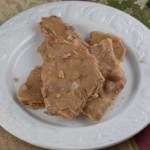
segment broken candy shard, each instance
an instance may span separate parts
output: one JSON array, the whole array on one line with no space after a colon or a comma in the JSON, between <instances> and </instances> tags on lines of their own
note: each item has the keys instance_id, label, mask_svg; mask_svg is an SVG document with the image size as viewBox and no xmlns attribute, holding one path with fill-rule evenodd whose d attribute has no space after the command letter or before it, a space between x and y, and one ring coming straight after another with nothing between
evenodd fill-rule
<instances>
[{"instance_id":1,"label":"broken candy shard","mask_svg":"<svg viewBox=\"0 0 150 150\"><path fill-rule=\"evenodd\" d=\"M78 116L82 111L87 101L88 97L95 93L99 93L101 90L103 85L104 79L100 72L98 68L97 62L94 56L91 55L86 47L75 39L71 43L67 43L63 41L58 42L54 41L48 41L46 49L46 53L42 53L42 48L40 51L43 56L44 60L42 67L41 77L42 81L42 95L43 95L46 108L47 108L48 114L60 116L67 118L72 118Z\"/></svg>"},{"instance_id":2,"label":"broken candy shard","mask_svg":"<svg viewBox=\"0 0 150 150\"><path fill-rule=\"evenodd\" d=\"M83 113L88 116L91 120L97 121L100 120L104 113L107 109L109 106L121 91L124 87L126 83L126 79L124 73L119 64L119 62L116 58L115 53L114 55L112 40L108 38L107 38L103 40L90 46L90 52L95 56L97 60L99 65L99 69L102 73L105 79L103 89L103 90L96 98L94 95L89 98L84 108Z\"/></svg>"},{"instance_id":3,"label":"broken candy shard","mask_svg":"<svg viewBox=\"0 0 150 150\"><path fill-rule=\"evenodd\" d=\"M98 44L98 43L107 38L111 39L112 41L113 48L114 54L119 61L122 62L127 50L125 45L121 39L116 36L115 36L111 34L103 33L94 31L90 33L89 42L90 45Z\"/></svg>"},{"instance_id":4,"label":"broken candy shard","mask_svg":"<svg viewBox=\"0 0 150 150\"><path fill-rule=\"evenodd\" d=\"M41 88L42 84L41 79L41 67L37 66L39 67L35 67L30 73L26 81L20 88L17 95L18 100L22 103L28 107L35 108L39 108L44 107L44 102L41 92Z\"/></svg>"}]
</instances>

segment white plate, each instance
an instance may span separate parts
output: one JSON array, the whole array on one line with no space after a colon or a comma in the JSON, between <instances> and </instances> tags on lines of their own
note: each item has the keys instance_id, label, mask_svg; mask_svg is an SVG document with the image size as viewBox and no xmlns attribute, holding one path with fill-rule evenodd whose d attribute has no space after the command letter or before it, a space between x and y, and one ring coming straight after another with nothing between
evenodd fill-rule
<instances>
[{"instance_id":1,"label":"white plate","mask_svg":"<svg viewBox=\"0 0 150 150\"><path fill-rule=\"evenodd\" d=\"M51 3L38 6L23 12L8 21L0 27L0 125L12 134L25 141L45 148L66 149L82 149L103 148L120 142L134 135L146 126L150 121L150 93L149 89L150 81L150 31L145 26L135 19L125 13L110 7L94 3L86 2L75 2L65 2ZM43 40L39 30L38 23L42 16L49 16L54 14L62 17L67 22L75 26L77 30L81 32L83 37L87 35L90 31L95 30L112 33L122 38L129 48L123 65L128 81L126 86L118 98L99 123L94 124L83 118L79 118L74 120L65 120L55 117L48 116L42 112L44 110L34 111L23 108L16 100L15 95L19 86L23 83L31 69L36 65L41 63L40 57L36 50L42 40ZM19 78L19 82L16 82L12 79L16 77Z\"/></svg>"}]
</instances>

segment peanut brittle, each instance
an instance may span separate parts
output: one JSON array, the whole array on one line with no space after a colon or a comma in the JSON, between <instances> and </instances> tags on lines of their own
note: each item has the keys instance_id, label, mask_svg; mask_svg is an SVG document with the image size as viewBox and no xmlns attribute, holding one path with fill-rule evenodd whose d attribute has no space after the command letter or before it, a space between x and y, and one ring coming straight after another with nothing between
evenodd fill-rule
<instances>
[{"instance_id":1,"label":"peanut brittle","mask_svg":"<svg viewBox=\"0 0 150 150\"><path fill-rule=\"evenodd\" d=\"M32 108L40 108L45 106L48 114L52 115L59 116L66 118L73 118L81 114L88 116L92 120L96 121L100 120L102 116L108 107L122 90L126 83L126 79L123 71L120 65L125 55L126 51L125 46L121 40L115 36L110 34L106 34L98 32L91 32L90 37L87 43L83 40L73 27L63 22L61 18L56 16L51 16L49 17L43 17L40 23L40 27L45 39L38 49L38 52L41 54L43 61L42 65L32 70L27 80L20 88L17 96L20 101L27 106L29 106Z\"/></svg>"},{"instance_id":2,"label":"peanut brittle","mask_svg":"<svg viewBox=\"0 0 150 150\"><path fill-rule=\"evenodd\" d=\"M41 92L41 88L42 84L41 79L41 67L37 66L39 67L34 68L29 75L26 81L20 88L17 95L18 100L25 105L32 108L39 108L44 107L44 102Z\"/></svg>"},{"instance_id":3,"label":"peanut brittle","mask_svg":"<svg viewBox=\"0 0 150 150\"><path fill-rule=\"evenodd\" d=\"M81 38L79 33L75 31L74 27L64 22L63 22L61 18L56 16L51 16L49 17L43 17L40 23L41 32L42 32L47 40L54 40L58 41L62 40L66 42L71 41L75 40L73 39L79 39L77 40L81 42L81 43L87 47L88 47L88 44L82 39Z\"/></svg>"},{"instance_id":4,"label":"peanut brittle","mask_svg":"<svg viewBox=\"0 0 150 150\"><path fill-rule=\"evenodd\" d=\"M91 45L90 52L97 58L99 66L100 72L101 70L103 77L104 75L105 80L102 93L96 97L91 97L86 104L85 108L84 109L84 114L88 116L91 119L96 121L100 119L108 107L113 101L119 93L123 88L125 86L126 80L124 73L120 66L116 57L114 54L112 42L112 40L108 38L96 43L98 44L94 43L95 44Z\"/></svg>"},{"instance_id":5,"label":"peanut brittle","mask_svg":"<svg viewBox=\"0 0 150 150\"><path fill-rule=\"evenodd\" d=\"M94 31L90 33L89 44L94 45L92 44L96 44L105 39L108 38L112 39L113 49L115 55L117 59L121 62L122 62L124 57L126 53L126 47L122 41L122 40L115 36L111 34L107 34L99 32Z\"/></svg>"},{"instance_id":6,"label":"peanut brittle","mask_svg":"<svg viewBox=\"0 0 150 150\"><path fill-rule=\"evenodd\" d=\"M76 116L80 114L82 110L85 105L88 98L93 94L97 94L101 91L103 84L104 79L99 71L97 63L95 58L89 53L87 48L79 42L78 45L76 39L71 43L67 43L63 41L57 42L53 41L49 41L46 52L45 54L49 56L49 59L46 59L43 64L42 67L41 77L43 85L42 86L42 93L47 110L49 114L62 116L67 118L71 118Z\"/></svg>"}]
</instances>

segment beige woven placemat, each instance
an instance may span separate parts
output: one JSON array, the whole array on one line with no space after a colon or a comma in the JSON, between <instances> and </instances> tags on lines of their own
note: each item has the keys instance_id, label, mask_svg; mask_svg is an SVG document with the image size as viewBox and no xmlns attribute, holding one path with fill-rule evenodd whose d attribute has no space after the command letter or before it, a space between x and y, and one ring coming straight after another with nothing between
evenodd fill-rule
<instances>
[{"instance_id":1,"label":"beige woven placemat","mask_svg":"<svg viewBox=\"0 0 150 150\"><path fill-rule=\"evenodd\" d=\"M42 3L54 1L55 0L0 0L0 24L1 24L8 19L18 13L23 10L31 7ZM28 144L22 141L10 134L6 131L0 127L0 150L44 150L41 148L39 148L35 146ZM132 139L125 142L107 149L108 150L138 150L138 148L134 140Z\"/></svg>"}]
</instances>

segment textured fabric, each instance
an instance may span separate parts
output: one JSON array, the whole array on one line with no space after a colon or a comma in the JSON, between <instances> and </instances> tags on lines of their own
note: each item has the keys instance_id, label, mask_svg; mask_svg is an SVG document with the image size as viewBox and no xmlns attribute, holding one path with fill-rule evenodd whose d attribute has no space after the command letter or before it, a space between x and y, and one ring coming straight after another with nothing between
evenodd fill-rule
<instances>
[{"instance_id":1,"label":"textured fabric","mask_svg":"<svg viewBox=\"0 0 150 150\"><path fill-rule=\"evenodd\" d=\"M134 138L140 150L150 150L150 126L149 126L142 131L142 132L135 136L135 138Z\"/></svg>"},{"instance_id":2,"label":"textured fabric","mask_svg":"<svg viewBox=\"0 0 150 150\"><path fill-rule=\"evenodd\" d=\"M28 8L30 8L36 5L42 4L47 2L60 1L58 0L0 0L0 24L7 20L18 13Z\"/></svg>"},{"instance_id":3,"label":"textured fabric","mask_svg":"<svg viewBox=\"0 0 150 150\"><path fill-rule=\"evenodd\" d=\"M141 21L148 27L150 28L150 0L90 0L93 1L98 2L115 7L124 11L135 17ZM40 4L48 2L57 1L59 0L0 0L0 24L7 20L16 14L26 9L34 6ZM107 150L150 150L150 126L145 129L139 134L133 138L122 143L106 149ZM0 150L44 150L44 149L33 146L22 141L10 134L0 127Z\"/></svg>"}]
</instances>

